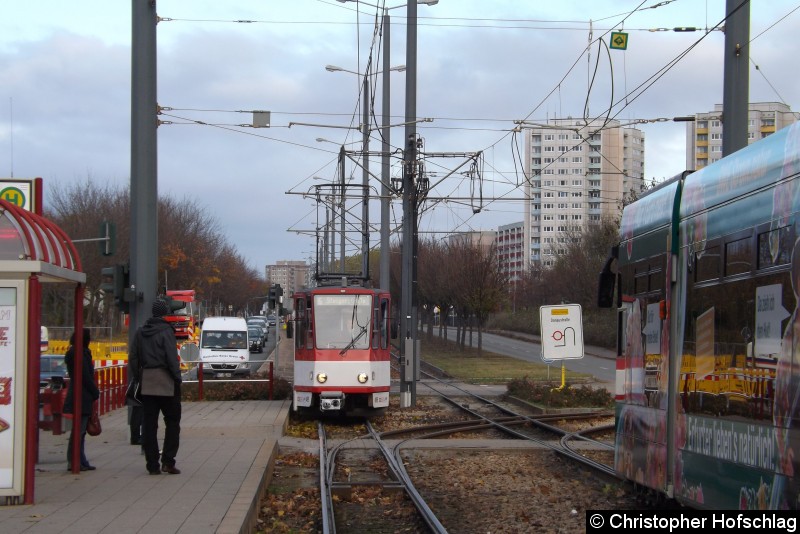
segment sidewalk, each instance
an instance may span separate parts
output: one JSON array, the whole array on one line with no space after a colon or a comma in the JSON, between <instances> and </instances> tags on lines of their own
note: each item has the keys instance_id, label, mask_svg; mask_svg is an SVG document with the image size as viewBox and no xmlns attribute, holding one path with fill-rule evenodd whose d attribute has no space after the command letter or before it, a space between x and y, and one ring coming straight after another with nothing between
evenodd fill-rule
<instances>
[{"instance_id":1,"label":"sidewalk","mask_svg":"<svg viewBox=\"0 0 800 534\"><path fill-rule=\"evenodd\" d=\"M276 454L278 440L285 432L291 401L184 402L181 426L181 441L177 461L181 474L152 476L147 473L140 447L130 445L126 409L120 409L101 417L103 432L99 437L86 437L86 455L97 470L74 475L66 470L66 449L69 433L56 436L49 432L40 431L39 461L36 467L34 505L0 506L0 530L4 533L73 533L78 534L115 533L251 533L257 516L259 501L271 472L272 456ZM158 435L163 439L163 421Z\"/></svg>"}]
</instances>

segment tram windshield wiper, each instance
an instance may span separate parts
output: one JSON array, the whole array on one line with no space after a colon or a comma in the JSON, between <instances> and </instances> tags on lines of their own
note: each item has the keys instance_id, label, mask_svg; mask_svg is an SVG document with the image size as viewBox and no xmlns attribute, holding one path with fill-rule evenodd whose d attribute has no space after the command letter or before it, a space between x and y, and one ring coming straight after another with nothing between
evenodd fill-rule
<instances>
[{"instance_id":1,"label":"tram windshield wiper","mask_svg":"<svg viewBox=\"0 0 800 534\"><path fill-rule=\"evenodd\" d=\"M362 326L359 332L351 341L351 342L342 349L339 354L340 356L344 356L348 350L354 347L357 342L366 334L369 325L364 325L366 326Z\"/></svg>"}]
</instances>

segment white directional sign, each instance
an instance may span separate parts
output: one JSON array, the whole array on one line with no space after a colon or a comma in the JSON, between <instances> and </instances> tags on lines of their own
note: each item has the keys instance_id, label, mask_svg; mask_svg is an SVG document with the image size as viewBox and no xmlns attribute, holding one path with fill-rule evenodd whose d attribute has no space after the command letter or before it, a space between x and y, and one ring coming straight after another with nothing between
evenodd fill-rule
<instances>
[{"instance_id":1,"label":"white directional sign","mask_svg":"<svg viewBox=\"0 0 800 534\"><path fill-rule=\"evenodd\" d=\"M781 327L782 321L791 315L783 306L782 299L782 284L756 287L755 346L755 352L757 357L776 357L780 352L782 332Z\"/></svg>"},{"instance_id":2,"label":"white directional sign","mask_svg":"<svg viewBox=\"0 0 800 534\"><path fill-rule=\"evenodd\" d=\"M579 304L566 304L565 305L545 306L540 306L540 327L542 354L542 359L546 361L583 358L584 352L582 325L582 310Z\"/></svg>"}]
</instances>

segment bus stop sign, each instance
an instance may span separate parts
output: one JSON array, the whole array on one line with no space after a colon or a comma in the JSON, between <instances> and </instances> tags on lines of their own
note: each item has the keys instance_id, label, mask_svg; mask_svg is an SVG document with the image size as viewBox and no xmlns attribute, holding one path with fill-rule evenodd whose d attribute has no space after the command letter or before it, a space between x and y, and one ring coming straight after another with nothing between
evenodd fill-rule
<instances>
[{"instance_id":1,"label":"bus stop sign","mask_svg":"<svg viewBox=\"0 0 800 534\"><path fill-rule=\"evenodd\" d=\"M540 306L540 327L542 354L542 358L546 363L554 360L577 359L583 358L584 354L582 323L582 310L580 304L563 304L565 305Z\"/></svg>"}]
</instances>

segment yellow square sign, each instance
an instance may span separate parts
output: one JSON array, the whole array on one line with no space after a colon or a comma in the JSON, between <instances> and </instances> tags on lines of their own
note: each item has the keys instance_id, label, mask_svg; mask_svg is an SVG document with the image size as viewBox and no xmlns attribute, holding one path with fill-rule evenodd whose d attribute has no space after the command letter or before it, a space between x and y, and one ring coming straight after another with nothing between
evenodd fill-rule
<instances>
[{"instance_id":1,"label":"yellow square sign","mask_svg":"<svg viewBox=\"0 0 800 534\"><path fill-rule=\"evenodd\" d=\"M610 40L610 49L616 49L623 50L627 49L628 38L628 34L623 32L612 32Z\"/></svg>"}]
</instances>

